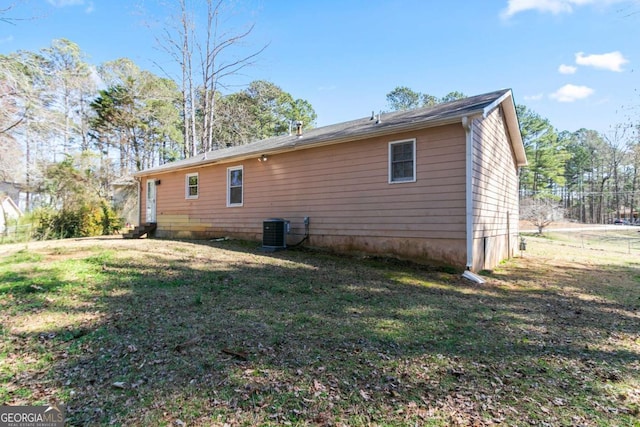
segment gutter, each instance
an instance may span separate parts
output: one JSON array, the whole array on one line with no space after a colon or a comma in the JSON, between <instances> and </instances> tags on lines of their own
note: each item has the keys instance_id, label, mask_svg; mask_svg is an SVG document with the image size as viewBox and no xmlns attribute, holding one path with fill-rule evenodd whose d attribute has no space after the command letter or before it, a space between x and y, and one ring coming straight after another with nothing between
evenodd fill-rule
<instances>
[{"instance_id":1,"label":"gutter","mask_svg":"<svg viewBox=\"0 0 640 427\"><path fill-rule=\"evenodd\" d=\"M427 122L419 121L412 123L388 124L378 129L369 130L356 134L348 134L335 137L311 136L305 139L305 136L295 137L290 142L268 148L252 147L250 151L226 157L209 158L205 155L201 154L192 157L193 162L176 166L166 165L143 171L136 172L133 177L139 177L162 174L217 164L233 163L253 158L261 154L274 155L303 149L307 149L378 137L401 132L408 132L435 127L459 123L461 116L454 116ZM478 109L476 113L481 114L483 110ZM252 146L252 143L246 145ZM201 160L197 160L199 156Z\"/></svg>"},{"instance_id":2,"label":"gutter","mask_svg":"<svg viewBox=\"0 0 640 427\"><path fill-rule=\"evenodd\" d=\"M470 271L473 267L473 212L474 208L473 203L473 117L464 116L461 121L466 134L466 148L465 152L466 158L466 168L465 177L466 183L465 187L466 199L466 252L467 254L466 269Z\"/></svg>"}]
</instances>

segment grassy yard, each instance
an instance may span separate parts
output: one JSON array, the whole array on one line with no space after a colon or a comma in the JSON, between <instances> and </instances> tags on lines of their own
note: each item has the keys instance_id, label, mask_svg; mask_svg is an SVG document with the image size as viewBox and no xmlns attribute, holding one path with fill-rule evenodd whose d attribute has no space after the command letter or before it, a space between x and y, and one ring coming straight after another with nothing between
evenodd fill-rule
<instances>
[{"instance_id":1,"label":"grassy yard","mask_svg":"<svg viewBox=\"0 0 640 427\"><path fill-rule=\"evenodd\" d=\"M66 403L68 425L379 425L640 426L640 258L593 249L552 236L545 238L530 237L526 254L484 274L489 280L482 286L460 279L460 273L383 260L341 257L299 249L265 255L254 242L188 242L157 240L85 239L0 246L0 405Z\"/></svg>"}]
</instances>

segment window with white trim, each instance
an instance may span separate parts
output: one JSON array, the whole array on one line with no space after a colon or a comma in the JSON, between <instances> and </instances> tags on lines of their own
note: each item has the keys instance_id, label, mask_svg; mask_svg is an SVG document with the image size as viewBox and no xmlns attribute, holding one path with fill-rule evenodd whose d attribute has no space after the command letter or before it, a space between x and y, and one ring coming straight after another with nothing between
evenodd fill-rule
<instances>
[{"instance_id":1,"label":"window with white trim","mask_svg":"<svg viewBox=\"0 0 640 427\"><path fill-rule=\"evenodd\" d=\"M416 139L408 139L410 140L394 141L389 143L389 183L414 182L416 181Z\"/></svg>"},{"instance_id":2,"label":"window with white trim","mask_svg":"<svg viewBox=\"0 0 640 427\"><path fill-rule=\"evenodd\" d=\"M231 167L227 169L227 207L242 206L243 204L243 169L242 165L237 167Z\"/></svg>"},{"instance_id":3,"label":"window with white trim","mask_svg":"<svg viewBox=\"0 0 640 427\"><path fill-rule=\"evenodd\" d=\"M186 188L185 199L197 199L199 192L199 178L198 173L192 173L186 174L185 181Z\"/></svg>"}]
</instances>

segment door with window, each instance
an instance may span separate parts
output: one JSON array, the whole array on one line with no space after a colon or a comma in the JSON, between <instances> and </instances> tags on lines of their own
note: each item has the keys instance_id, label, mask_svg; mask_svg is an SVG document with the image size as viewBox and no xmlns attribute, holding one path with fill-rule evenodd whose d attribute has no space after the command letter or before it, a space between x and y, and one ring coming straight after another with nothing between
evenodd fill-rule
<instances>
[{"instance_id":1,"label":"door with window","mask_svg":"<svg viewBox=\"0 0 640 427\"><path fill-rule=\"evenodd\" d=\"M146 222L152 223L156 223L156 185L155 180L147 180L146 203Z\"/></svg>"}]
</instances>

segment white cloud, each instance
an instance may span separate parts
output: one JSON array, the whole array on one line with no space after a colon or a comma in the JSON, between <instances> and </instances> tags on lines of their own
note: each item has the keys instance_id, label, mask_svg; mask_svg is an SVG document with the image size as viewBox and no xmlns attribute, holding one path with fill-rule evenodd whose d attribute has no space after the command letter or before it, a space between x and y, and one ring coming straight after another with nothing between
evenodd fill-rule
<instances>
[{"instance_id":1,"label":"white cloud","mask_svg":"<svg viewBox=\"0 0 640 427\"><path fill-rule=\"evenodd\" d=\"M549 95L549 97L556 100L559 102L573 102L577 100L583 99L588 97L594 93L593 89L586 86L580 86L568 84L560 88L555 92Z\"/></svg>"},{"instance_id":2,"label":"white cloud","mask_svg":"<svg viewBox=\"0 0 640 427\"><path fill-rule=\"evenodd\" d=\"M94 11L95 5L93 1L81 0L46 0L49 4L55 7L60 8L65 7L84 6L85 8L84 10L86 14L90 14Z\"/></svg>"},{"instance_id":3,"label":"white cloud","mask_svg":"<svg viewBox=\"0 0 640 427\"><path fill-rule=\"evenodd\" d=\"M543 93L538 93L540 94L530 95L526 95L524 96L524 100L529 101L536 101L542 99L544 95Z\"/></svg>"},{"instance_id":4,"label":"white cloud","mask_svg":"<svg viewBox=\"0 0 640 427\"><path fill-rule=\"evenodd\" d=\"M508 18L522 12L529 10L536 10L540 12L549 12L556 14L563 12L571 12L572 8L569 2L561 0L509 0L507 7L504 11L503 9L501 16L504 18Z\"/></svg>"},{"instance_id":5,"label":"white cloud","mask_svg":"<svg viewBox=\"0 0 640 427\"><path fill-rule=\"evenodd\" d=\"M577 7L589 4L594 4L598 5L614 3L624 0L508 0L506 9L501 12L501 16L503 19L507 19L517 14L518 13L533 10L544 13L560 14L561 13L571 13Z\"/></svg>"},{"instance_id":6,"label":"white cloud","mask_svg":"<svg viewBox=\"0 0 640 427\"><path fill-rule=\"evenodd\" d=\"M47 0L48 3L56 7L76 6L84 4L84 0Z\"/></svg>"},{"instance_id":7,"label":"white cloud","mask_svg":"<svg viewBox=\"0 0 640 427\"><path fill-rule=\"evenodd\" d=\"M562 74L573 74L577 71L577 67L569 65L561 64L558 69L558 71Z\"/></svg>"},{"instance_id":8,"label":"white cloud","mask_svg":"<svg viewBox=\"0 0 640 427\"><path fill-rule=\"evenodd\" d=\"M589 66L602 69L619 72L623 71L621 66L629 62L618 50L611 53L586 55L582 52L575 53L576 62L578 65Z\"/></svg>"}]
</instances>

